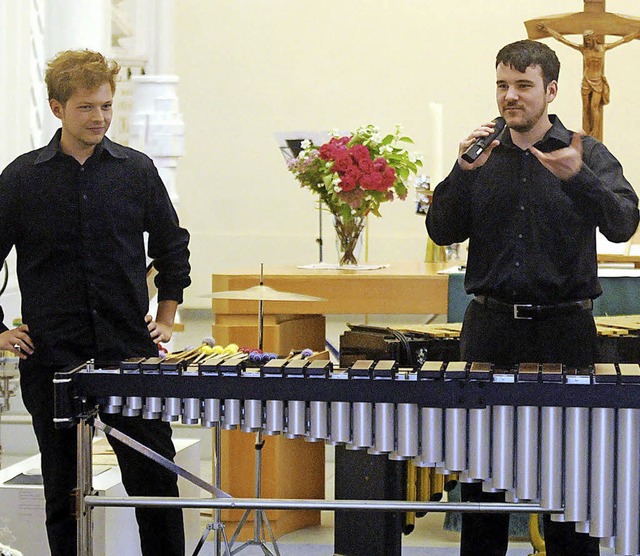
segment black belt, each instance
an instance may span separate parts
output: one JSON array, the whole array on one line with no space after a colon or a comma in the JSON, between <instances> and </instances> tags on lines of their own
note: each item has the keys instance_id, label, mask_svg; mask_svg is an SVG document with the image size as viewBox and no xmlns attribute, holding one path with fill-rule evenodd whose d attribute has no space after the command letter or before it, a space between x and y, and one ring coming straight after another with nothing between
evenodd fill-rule
<instances>
[{"instance_id":1,"label":"black belt","mask_svg":"<svg viewBox=\"0 0 640 556\"><path fill-rule=\"evenodd\" d=\"M501 312L512 314L514 319L536 320L565 315L582 310L592 310L593 306L593 301L589 299L545 305L525 304L521 303L515 304L501 301L494 298L483 295L478 295L474 297L474 301L491 309Z\"/></svg>"}]
</instances>

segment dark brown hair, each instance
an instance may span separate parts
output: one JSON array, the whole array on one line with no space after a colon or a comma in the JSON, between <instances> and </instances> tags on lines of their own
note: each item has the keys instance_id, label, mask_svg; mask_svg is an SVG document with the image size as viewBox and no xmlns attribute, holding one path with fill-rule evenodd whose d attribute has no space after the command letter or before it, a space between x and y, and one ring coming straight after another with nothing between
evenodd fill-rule
<instances>
[{"instance_id":1,"label":"dark brown hair","mask_svg":"<svg viewBox=\"0 0 640 556\"><path fill-rule=\"evenodd\" d=\"M543 80L545 87L552 81L557 81L559 75L560 63L554 51L544 43L527 39L511 43L503 47L498 53L496 57L496 68L501 63L523 73L531 66L539 66L541 69Z\"/></svg>"}]
</instances>

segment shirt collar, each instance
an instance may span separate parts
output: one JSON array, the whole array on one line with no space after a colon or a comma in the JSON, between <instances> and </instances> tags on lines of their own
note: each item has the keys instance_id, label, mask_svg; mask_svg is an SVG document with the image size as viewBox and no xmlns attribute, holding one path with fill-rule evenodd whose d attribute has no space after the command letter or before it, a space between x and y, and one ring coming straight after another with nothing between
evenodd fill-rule
<instances>
[{"instance_id":1,"label":"shirt collar","mask_svg":"<svg viewBox=\"0 0 640 556\"><path fill-rule=\"evenodd\" d=\"M60 142L62 130L58 129L48 144L40 152L35 160L34 164L40 164L49 161L54 158L57 154L62 152L60 148ZM101 142L96 147L94 154L99 154L104 151L106 152L114 158L121 159L127 159L128 156L124 148L120 145L115 143L105 136Z\"/></svg>"},{"instance_id":2,"label":"shirt collar","mask_svg":"<svg viewBox=\"0 0 640 556\"><path fill-rule=\"evenodd\" d=\"M552 126L539 143L543 144L549 141L555 141L560 143L562 147L567 147L571 144L573 133L565 127L557 116L553 114L549 116Z\"/></svg>"},{"instance_id":3,"label":"shirt collar","mask_svg":"<svg viewBox=\"0 0 640 556\"><path fill-rule=\"evenodd\" d=\"M542 146L549 145L552 150L559 148L566 147L570 145L572 139L573 133L565 127L557 116L553 114L549 116L552 126L541 140L536 143L536 146ZM511 148L516 148L512 141L510 133L504 133L500 140L502 144Z\"/></svg>"}]
</instances>

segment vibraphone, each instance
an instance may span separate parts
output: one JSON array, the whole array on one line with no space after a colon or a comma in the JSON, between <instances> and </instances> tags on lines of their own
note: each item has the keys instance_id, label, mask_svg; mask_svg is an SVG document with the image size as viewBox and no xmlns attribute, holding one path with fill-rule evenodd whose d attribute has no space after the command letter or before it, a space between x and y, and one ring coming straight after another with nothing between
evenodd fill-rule
<instances>
[{"instance_id":1,"label":"vibraphone","mask_svg":"<svg viewBox=\"0 0 640 556\"><path fill-rule=\"evenodd\" d=\"M358 361L347 369L335 369L329 361L273 360L258 368L246 367L246 357L208 358L193 366L153 358L126 362L111 366L84 365L55 376L56 424L67 427L75 423L88 405L98 402L103 411L232 428L344 445L397 459L411 460L416 466L433 468L442 473L459 472L460 480L482 482L484 490L505 492L510 512L521 504L530 510L554 513L553 518L575 523L576 529L601 539L605 545L614 546L616 555L637 555L640 549L640 366L636 364L599 364L585 370L534 362L503 369L484 363L426 362L419 368L398 368L394 361ZM493 506L459 504L453 510L498 511ZM451 508L441 503L441 512Z\"/></svg>"}]
</instances>

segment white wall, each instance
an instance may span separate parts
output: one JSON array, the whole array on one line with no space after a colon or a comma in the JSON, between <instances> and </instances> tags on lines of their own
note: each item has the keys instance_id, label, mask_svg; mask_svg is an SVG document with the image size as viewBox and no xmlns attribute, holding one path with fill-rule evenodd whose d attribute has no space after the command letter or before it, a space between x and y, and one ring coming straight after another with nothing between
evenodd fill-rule
<instances>
[{"instance_id":1,"label":"white wall","mask_svg":"<svg viewBox=\"0 0 640 556\"><path fill-rule=\"evenodd\" d=\"M502 45L526 37L523 21L541 16L584 9L581 1L530 0L470 2L466 0L325 0L321 2L285 0L180 0L176 14L176 70L181 79L179 91L186 127L186 156L180 161L179 180L182 220L192 233L193 285L187 293L187 306L207 306L209 301L196 297L210 290L210 273L229 267L259 270L259 262L301 264L316 262L317 221L312 193L299 187L287 170L273 134L277 131L347 129L371 122L389 131L398 122L416 140L416 149L425 155L425 174L434 166L434 132L429 111L430 101L444 104L443 162L445 174L454 162L458 141L479 123L496 115L494 57ZM635 131L640 125L639 75L640 40L607 53L606 74L612 87L612 102L605 110L605 142L623 163L631 183L640 183L640 160L636 155L638 143ZM370 262L423 258L425 242L423 219L415 215L411 196L408 201L382 205L382 219L371 218L369 246ZM580 78L582 58L577 52L547 38L562 62L559 96L553 107L568 126L578 129L581 124ZM608 11L639 16L637 4L632 0L608 1ZM326 217L325 252L335 260L330 224Z\"/></svg>"},{"instance_id":2,"label":"white wall","mask_svg":"<svg viewBox=\"0 0 640 556\"><path fill-rule=\"evenodd\" d=\"M0 171L19 154L31 149L30 127L31 107L30 74L30 50L32 46L30 40L30 18L33 12L25 7L25 3L20 0L1 0L0 5L0 68L0 121L2 125L0 135ZM5 325L10 326L14 319L20 316L20 300L17 281L14 270L15 266L15 252L11 251L7 261L11 270L7 287L2 297L2 305L5 316ZM0 279L5 276L1 272Z\"/></svg>"},{"instance_id":3,"label":"white wall","mask_svg":"<svg viewBox=\"0 0 640 556\"><path fill-rule=\"evenodd\" d=\"M2 122L2 131L0 135L0 168L4 168L15 157L30 148L29 137L30 77L29 73L30 63L30 35L29 26L30 10L25 8L25 3L20 0L1 0L0 5L0 67L0 122Z\"/></svg>"}]
</instances>

